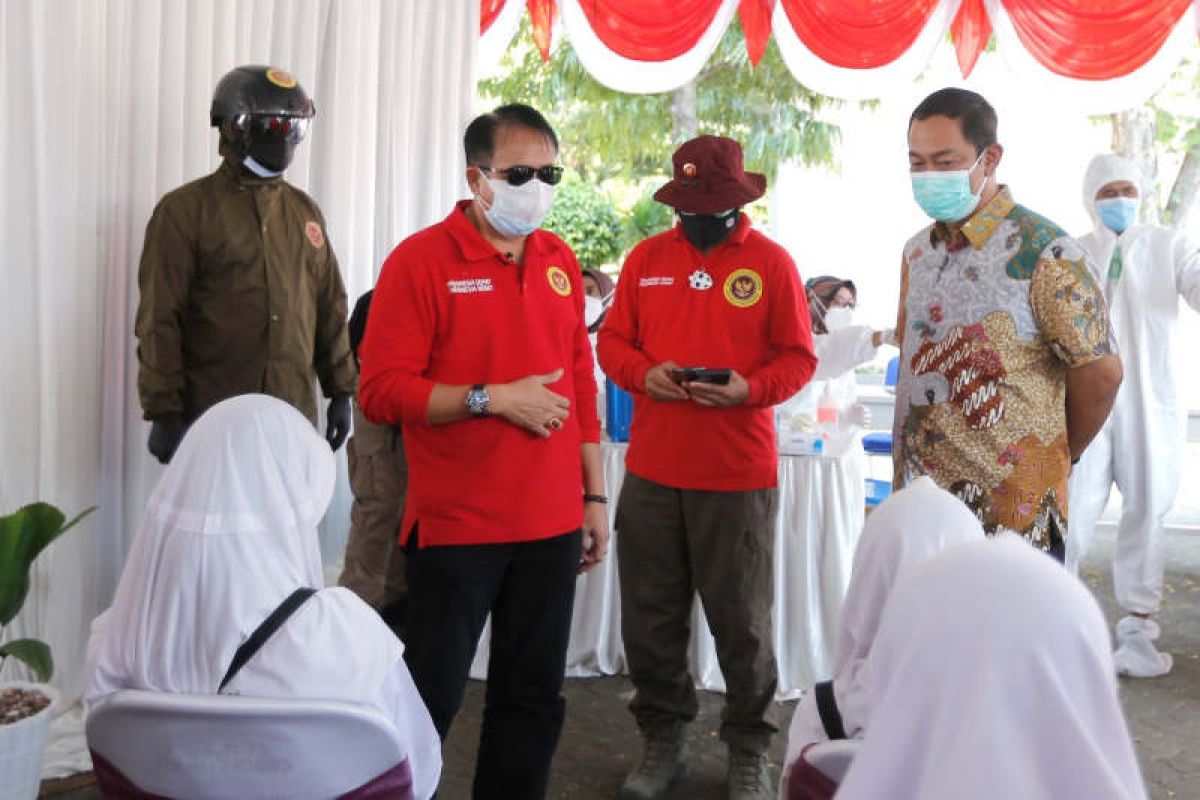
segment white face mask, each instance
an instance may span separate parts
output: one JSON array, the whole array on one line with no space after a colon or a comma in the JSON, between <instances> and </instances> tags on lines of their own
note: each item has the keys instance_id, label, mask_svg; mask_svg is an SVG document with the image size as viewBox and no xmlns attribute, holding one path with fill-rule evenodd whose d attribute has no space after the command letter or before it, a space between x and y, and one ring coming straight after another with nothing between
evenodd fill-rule
<instances>
[{"instance_id":1,"label":"white face mask","mask_svg":"<svg viewBox=\"0 0 1200 800\"><path fill-rule=\"evenodd\" d=\"M853 313L851 308L847 307L835 307L826 311L824 318L824 323L827 330L832 332L850 327L852 324Z\"/></svg>"},{"instance_id":2,"label":"white face mask","mask_svg":"<svg viewBox=\"0 0 1200 800\"><path fill-rule=\"evenodd\" d=\"M487 179L494 195L489 205L480 196L476 196L489 223L498 233L507 238L517 238L526 236L538 228L551 207L555 193L555 188L535 178L519 186L513 186L501 179Z\"/></svg>"},{"instance_id":3,"label":"white face mask","mask_svg":"<svg viewBox=\"0 0 1200 800\"><path fill-rule=\"evenodd\" d=\"M604 301L600 298L592 296L585 296L585 304L584 315L586 327L591 328L599 319L605 310Z\"/></svg>"}]
</instances>

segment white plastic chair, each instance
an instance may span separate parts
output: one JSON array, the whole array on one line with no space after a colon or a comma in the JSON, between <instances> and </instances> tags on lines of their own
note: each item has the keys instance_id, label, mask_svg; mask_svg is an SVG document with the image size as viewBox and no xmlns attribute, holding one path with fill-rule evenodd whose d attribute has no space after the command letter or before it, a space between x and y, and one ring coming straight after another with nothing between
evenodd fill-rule
<instances>
[{"instance_id":1,"label":"white plastic chair","mask_svg":"<svg viewBox=\"0 0 1200 800\"><path fill-rule=\"evenodd\" d=\"M165 797L198 800L273 798L333 798L354 790L400 764L407 756L393 723L372 709L343 703L251 698L221 695L184 695L127 690L117 693L90 710L86 725L88 747L143 791Z\"/></svg>"}]
</instances>

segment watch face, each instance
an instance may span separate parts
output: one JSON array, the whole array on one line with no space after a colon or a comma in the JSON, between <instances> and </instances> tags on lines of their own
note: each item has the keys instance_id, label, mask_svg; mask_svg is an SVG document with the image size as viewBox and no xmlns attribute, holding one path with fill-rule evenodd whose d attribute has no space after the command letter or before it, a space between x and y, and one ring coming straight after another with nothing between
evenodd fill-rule
<instances>
[{"instance_id":1,"label":"watch face","mask_svg":"<svg viewBox=\"0 0 1200 800\"><path fill-rule=\"evenodd\" d=\"M490 398L485 388L470 389L467 396L467 404L472 414L477 416L481 416L485 414L490 400Z\"/></svg>"}]
</instances>

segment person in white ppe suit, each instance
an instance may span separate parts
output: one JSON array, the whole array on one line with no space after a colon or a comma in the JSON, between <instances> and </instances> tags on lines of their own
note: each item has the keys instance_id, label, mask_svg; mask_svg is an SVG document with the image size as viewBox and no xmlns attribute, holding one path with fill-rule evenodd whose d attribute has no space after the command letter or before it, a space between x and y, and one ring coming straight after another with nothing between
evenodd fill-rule
<instances>
[{"instance_id":1,"label":"person in white ppe suit","mask_svg":"<svg viewBox=\"0 0 1200 800\"><path fill-rule=\"evenodd\" d=\"M1117 682L1103 613L1087 588L1052 559L1009 532L993 538L955 545L898 578L862 673L870 707L863 738L835 797L839 800L1143 800L1147 794L1117 692Z\"/></svg>"},{"instance_id":2,"label":"person in white ppe suit","mask_svg":"<svg viewBox=\"0 0 1200 800\"><path fill-rule=\"evenodd\" d=\"M857 384L854 369L873 360L880 345L893 343L892 330L875 330L865 325L854 325L852 317L857 301L857 291L854 282L830 276L821 276L806 281L806 291L812 325L814 349L818 358L818 364L812 380L799 392L780 406L784 422L790 422L793 428L816 422L818 405L824 392L828 390L832 394L838 409L839 422L842 426L855 425L863 429L871 424L869 410L857 400Z\"/></svg>"},{"instance_id":3,"label":"person in white ppe suit","mask_svg":"<svg viewBox=\"0 0 1200 800\"><path fill-rule=\"evenodd\" d=\"M1150 617L1161 608L1164 570L1163 523L1176 495L1185 442L1186 413L1179 403L1175 382L1179 296L1200 311L1200 252L1194 242L1171 230L1135 223L1143 187L1142 173L1133 162L1109 153L1093 158L1083 179L1083 202L1097 227L1079 240L1108 299L1110 319L1126 374L1108 421L1082 455L1069 480L1070 524L1065 562L1074 572L1085 554L1114 482L1123 496L1113 568L1116 599L1127 615L1118 622L1115 664L1122 674L1150 678L1169 672L1173 658L1155 648L1160 628Z\"/></svg>"},{"instance_id":4,"label":"person in white ppe suit","mask_svg":"<svg viewBox=\"0 0 1200 800\"><path fill-rule=\"evenodd\" d=\"M402 658L403 645L372 608L347 588L324 589L317 528L332 498L336 471L333 453L304 415L283 401L254 393L230 398L211 407L191 426L155 488L122 573L111 607L94 621L87 654L85 700L93 708L121 689L188 694L235 694L248 697L347 702L373 709L392 722L405 746L414 796L421 800L435 793L441 770L441 746L435 728ZM298 589L315 589L240 668L231 669L236 654L255 630ZM209 793L234 797L237 787L221 788L216 774Z\"/></svg>"},{"instance_id":5,"label":"person in white ppe suit","mask_svg":"<svg viewBox=\"0 0 1200 800\"><path fill-rule=\"evenodd\" d=\"M832 680L817 684L801 698L792 717L779 795L786 800L794 769L800 782L807 769L800 757L809 745L835 739L861 739L870 707L861 676L894 585L904 574L955 544L984 539L984 532L978 519L960 500L923 475L888 498L867 518L854 558L853 569L840 620Z\"/></svg>"}]
</instances>

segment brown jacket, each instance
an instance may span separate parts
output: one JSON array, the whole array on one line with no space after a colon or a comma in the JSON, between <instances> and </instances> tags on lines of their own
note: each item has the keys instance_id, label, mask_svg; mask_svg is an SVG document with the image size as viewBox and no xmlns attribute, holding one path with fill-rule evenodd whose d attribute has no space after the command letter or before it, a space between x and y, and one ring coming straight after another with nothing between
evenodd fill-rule
<instances>
[{"instance_id":1,"label":"brown jacket","mask_svg":"<svg viewBox=\"0 0 1200 800\"><path fill-rule=\"evenodd\" d=\"M140 300L136 322L139 366L138 387L145 418L194 420L211 405L238 394L262 391L290 403L316 424L315 377L327 397L354 394L357 375L346 332L347 300L336 259L324 233L324 219L313 199L280 179L257 179L226 161L212 174L182 186L162 198L149 221L139 271Z\"/></svg>"}]
</instances>

